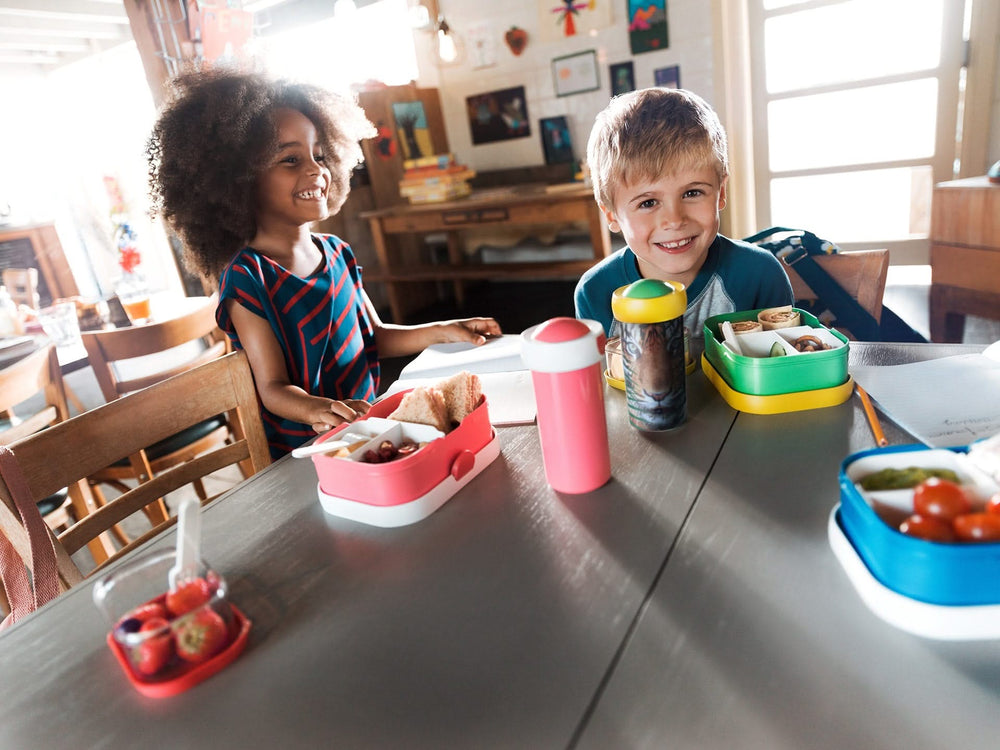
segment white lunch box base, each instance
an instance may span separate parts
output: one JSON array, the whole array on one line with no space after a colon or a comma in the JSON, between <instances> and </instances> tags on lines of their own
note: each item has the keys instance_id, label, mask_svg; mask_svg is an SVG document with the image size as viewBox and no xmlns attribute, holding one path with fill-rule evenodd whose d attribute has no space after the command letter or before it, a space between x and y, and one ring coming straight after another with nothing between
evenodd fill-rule
<instances>
[{"instance_id":1,"label":"white lunch box base","mask_svg":"<svg viewBox=\"0 0 1000 750\"><path fill-rule=\"evenodd\" d=\"M424 495L413 500L395 505L382 506L369 504L345 498L337 497L327 494L317 484L317 491L323 510L329 514L369 525L388 528L409 525L421 520L432 514L475 477L500 454L499 437L494 433L493 439L476 453L473 467L459 479L449 476Z\"/></svg>"},{"instance_id":2,"label":"white lunch box base","mask_svg":"<svg viewBox=\"0 0 1000 750\"><path fill-rule=\"evenodd\" d=\"M941 640L980 640L1000 638L1000 604L958 606L934 604L913 599L890 589L875 578L844 533L837 518L839 504L832 509L828 522L828 537L831 548L860 597L876 615L891 625L919 636Z\"/></svg>"}]
</instances>

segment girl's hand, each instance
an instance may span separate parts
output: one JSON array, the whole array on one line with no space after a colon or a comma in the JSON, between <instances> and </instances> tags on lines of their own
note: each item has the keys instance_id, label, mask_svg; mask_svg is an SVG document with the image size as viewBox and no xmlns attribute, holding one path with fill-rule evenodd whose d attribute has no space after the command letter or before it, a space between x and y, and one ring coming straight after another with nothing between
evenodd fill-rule
<instances>
[{"instance_id":1,"label":"girl's hand","mask_svg":"<svg viewBox=\"0 0 1000 750\"><path fill-rule=\"evenodd\" d=\"M495 319L486 317L471 318L439 322L440 343L464 342L471 343L478 346L484 344L488 337L494 337L502 335L501 328Z\"/></svg>"},{"instance_id":2,"label":"girl's hand","mask_svg":"<svg viewBox=\"0 0 1000 750\"><path fill-rule=\"evenodd\" d=\"M320 411L310 418L311 428L318 434L324 433L346 422L351 422L367 413L371 406L367 401L352 399L347 399L342 401L328 400L328 409Z\"/></svg>"}]
</instances>

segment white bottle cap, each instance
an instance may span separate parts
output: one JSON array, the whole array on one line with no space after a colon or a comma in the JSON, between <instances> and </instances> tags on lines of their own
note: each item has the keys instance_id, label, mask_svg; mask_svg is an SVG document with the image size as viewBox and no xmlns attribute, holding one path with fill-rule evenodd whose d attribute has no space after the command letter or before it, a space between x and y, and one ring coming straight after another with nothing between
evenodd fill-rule
<instances>
[{"instance_id":1,"label":"white bottle cap","mask_svg":"<svg viewBox=\"0 0 1000 750\"><path fill-rule=\"evenodd\" d=\"M521 355L528 368L533 371L550 373L571 372L582 369L602 361L605 338L603 327L597 321L558 317L527 329L521 335Z\"/></svg>"}]
</instances>

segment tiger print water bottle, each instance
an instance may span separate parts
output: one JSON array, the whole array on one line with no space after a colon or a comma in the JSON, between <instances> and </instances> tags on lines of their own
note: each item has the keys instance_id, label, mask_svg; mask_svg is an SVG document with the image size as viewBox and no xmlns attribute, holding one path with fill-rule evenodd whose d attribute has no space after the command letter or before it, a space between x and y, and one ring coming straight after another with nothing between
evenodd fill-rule
<instances>
[{"instance_id":1,"label":"tiger print water bottle","mask_svg":"<svg viewBox=\"0 0 1000 750\"><path fill-rule=\"evenodd\" d=\"M558 316L524 331L521 336L521 352L524 362L531 371L536 403L539 434L546 479L553 489L567 493L582 493L595 490L610 479L610 455L603 395L604 387L600 364L603 360L604 332L599 322Z\"/></svg>"},{"instance_id":2,"label":"tiger print water bottle","mask_svg":"<svg viewBox=\"0 0 1000 750\"><path fill-rule=\"evenodd\" d=\"M643 279L615 290L612 299L612 310L621 327L621 347L625 376L626 397L630 423L640 431L666 431L680 426L686 421L686 378L683 316L687 305L685 286L679 282Z\"/></svg>"}]
</instances>

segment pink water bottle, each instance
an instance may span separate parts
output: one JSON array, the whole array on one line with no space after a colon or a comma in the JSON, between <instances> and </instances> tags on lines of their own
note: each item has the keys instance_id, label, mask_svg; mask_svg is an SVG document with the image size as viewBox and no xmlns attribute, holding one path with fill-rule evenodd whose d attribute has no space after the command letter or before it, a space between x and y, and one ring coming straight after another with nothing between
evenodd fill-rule
<instances>
[{"instance_id":1,"label":"pink water bottle","mask_svg":"<svg viewBox=\"0 0 1000 750\"><path fill-rule=\"evenodd\" d=\"M604 386L601 372L605 337L602 326L596 321L557 317L522 332L522 358L532 373L541 446L547 480L553 489L567 493L582 493L592 491L607 482L610 477L610 458L604 404Z\"/></svg>"}]
</instances>

